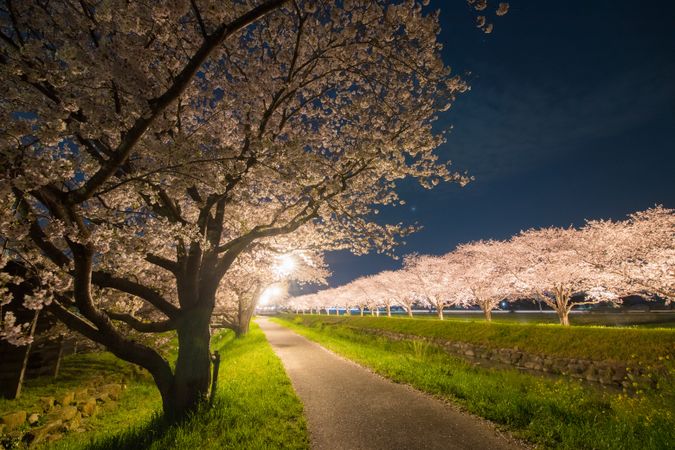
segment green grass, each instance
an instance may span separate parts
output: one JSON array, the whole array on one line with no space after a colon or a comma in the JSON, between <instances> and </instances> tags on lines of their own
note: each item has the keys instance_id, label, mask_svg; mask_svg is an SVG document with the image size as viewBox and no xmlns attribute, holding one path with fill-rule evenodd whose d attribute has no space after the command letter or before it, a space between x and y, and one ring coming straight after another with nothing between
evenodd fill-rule
<instances>
[{"instance_id":1,"label":"green grass","mask_svg":"<svg viewBox=\"0 0 675 450\"><path fill-rule=\"evenodd\" d=\"M308 448L308 436L301 403L296 396L281 364L257 326L253 323L249 335L236 340L230 330L222 333L212 339L212 348L221 352L218 392L213 406L204 408L180 426L164 424L159 414L161 401L152 381L147 378L127 382L128 387L117 408L102 412L88 420L87 427L91 430L85 433L67 433L64 438L49 445L48 449L201 449L304 449ZM105 353L85 356L98 362L92 373L105 372L117 377L127 369L128 365ZM68 386L76 387L87 377L82 373L68 382ZM54 387L41 386L41 395ZM59 380L58 389L65 389Z\"/></svg>"},{"instance_id":2,"label":"green grass","mask_svg":"<svg viewBox=\"0 0 675 450\"><path fill-rule=\"evenodd\" d=\"M0 399L0 413L22 410L41 413L40 425L45 420L38 405L40 397L53 397L58 400L67 392L109 383L120 383L127 386L118 402L108 402L99 406L98 413L82 422L83 433L72 432L64 435L62 448L79 448L93 436L101 436L126 427L132 421L149 420L161 405L159 395L149 375L145 372L107 352L70 355L64 358L58 379L43 377L27 380L24 384L20 398L15 400ZM5 439L4 444L9 448L20 443ZM52 445L43 444L35 448L52 448Z\"/></svg>"},{"instance_id":3,"label":"green grass","mask_svg":"<svg viewBox=\"0 0 675 450\"><path fill-rule=\"evenodd\" d=\"M483 345L489 348L517 348L528 353L570 358L621 361L645 364L657 363L664 359L675 359L675 329L614 328L583 326L563 327L559 325L508 323L491 323L456 320L422 320L403 318L302 315L296 319L309 326L323 324L324 326L337 325L389 332Z\"/></svg>"},{"instance_id":4,"label":"green grass","mask_svg":"<svg viewBox=\"0 0 675 450\"><path fill-rule=\"evenodd\" d=\"M63 396L66 392L108 383L124 383L131 388L147 385L154 386L148 375L142 371L106 352L69 355L63 358L58 378L46 377L25 380L20 397L14 400L0 398L0 414L17 410L34 411L40 397L53 397L57 399Z\"/></svg>"},{"instance_id":5,"label":"green grass","mask_svg":"<svg viewBox=\"0 0 675 450\"><path fill-rule=\"evenodd\" d=\"M408 384L461 405L467 410L502 425L524 439L541 446L570 449L672 449L675 442L675 386L672 381L673 370L671 366L669 382L654 390L633 395L590 387L579 382L563 379L553 379L526 374L515 370L491 369L473 366L461 359L447 355L437 347L420 340L392 341L382 337L364 334L342 325L328 326L318 320L304 320L295 322L289 317L273 320L291 328L331 350L355 361L394 381ZM390 322L416 322L408 319ZM429 321L418 321L427 324L435 324Z\"/></svg>"},{"instance_id":6,"label":"green grass","mask_svg":"<svg viewBox=\"0 0 675 450\"><path fill-rule=\"evenodd\" d=\"M603 326L607 327L670 328L675 328L675 310L656 312L615 310L609 311L572 312L570 319L572 326L581 325ZM500 323L524 323L559 324L558 316L552 312L537 312L533 311L523 312L494 312L492 316L493 322ZM446 310L445 315L446 320L455 320L485 322L484 315L479 311L470 312L454 310L450 312ZM415 318L435 320L437 317L435 313L415 314ZM396 313L396 317L406 317L405 313Z\"/></svg>"}]
</instances>

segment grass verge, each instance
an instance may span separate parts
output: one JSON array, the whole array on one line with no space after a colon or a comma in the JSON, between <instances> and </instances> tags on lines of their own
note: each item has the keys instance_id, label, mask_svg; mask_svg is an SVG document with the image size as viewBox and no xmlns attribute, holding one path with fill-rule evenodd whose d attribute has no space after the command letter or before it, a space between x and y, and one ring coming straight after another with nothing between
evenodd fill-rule
<instances>
[{"instance_id":1,"label":"grass verge","mask_svg":"<svg viewBox=\"0 0 675 450\"><path fill-rule=\"evenodd\" d=\"M302 406L293 389L281 363L272 350L260 329L253 323L249 335L236 340L231 332L222 333L213 343L214 349L221 350L221 368L219 372L219 385L217 397L212 407L206 406L180 426L166 426L157 414L150 420L138 422L126 431L94 441L86 448L99 450L127 448L158 449L274 449L278 448L297 449L308 449L308 437Z\"/></svg>"},{"instance_id":2,"label":"grass verge","mask_svg":"<svg viewBox=\"0 0 675 450\"><path fill-rule=\"evenodd\" d=\"M469 411L503 425L522 438L541 446L570 449L590 448L599 449L660 449L671 448L675 439L675 396L672 382L660 389L631 396L621 393L593 388L574 381L562 379L555 380L522 373L515 370L490 369L473 366L461 359L449 356L436 347L420 340L394 342L382 337L363 334L340 323L327 327L324 321L302 319L300 324L287 317L274 320L319 343L329 349L357 362L394 381L408 384L461 405ZM400 320L409 323L415 320Z\"/></svg>"},{"instance_id":3,"label":"grass verge","mask_svg":"<svg viewBox=\"0 0 675 450\"><path fill-rule=\"evenodd\" d=\"M675 359L675 329L650 329L595 327L585 326L563 327L559 325L511 323L490 323L455 320L421 320L402 318L302 315L295 318L307 326L336 325L369 329L483 345L489 348L516 348L527 353L549 355L558 357L632 362L648 364L668 359Z\"/></svg>"},{"instance_id":4,"label":"grass verge","mask_svg":"<svg viewBox=\"0 0 675 450\"><path fill-rule=\"evenodd\" d=\"M620 310L606 311L579 311L573 310L569 316L572 326L583 325L613 327L652 328L675 328L675 310L645 311L624 311ZM559 324L559 317L552 311L543 312L529 311L493 311L492 321L498 323L524 323ZM484 313L477 311L445 310L445 319L454 320L471 321L485 323ZM415 318L436 320L437 316L435 312L415 313ZM393 313L395 317L406 318L406 312L394 310Z\"/></svg>"},{"instance_id":5,"label":"grass verge","mask_svg":"<svg viewBox=\"0 0 675 450\"><path fill-rule=\"evenodd\" d=\"M252 324L250 334L237 340L231 331L221 333L212 339L212 348L221 352L218 392L213 406L204 408L180 426L169 426L163 422L159 413L161 402L158 392L149 378L126 382L128 386L116 409L102 411L90 420L87 433L68 433L61 439L48 445L50 449L173 449L308 449L309 443L302 406L293 389L281 363L257 326ZM105 372L117 376L131 367L108 353L76 356L96 360L94 373ZM77 387L86 380L83 372L69 380L66 386ZM53 395L54 387L43 386L35 397ZM28 387L24 401L30 401L32 388ZM58 389L67 389L59 380Z\"/></svg>"}]
</instances>

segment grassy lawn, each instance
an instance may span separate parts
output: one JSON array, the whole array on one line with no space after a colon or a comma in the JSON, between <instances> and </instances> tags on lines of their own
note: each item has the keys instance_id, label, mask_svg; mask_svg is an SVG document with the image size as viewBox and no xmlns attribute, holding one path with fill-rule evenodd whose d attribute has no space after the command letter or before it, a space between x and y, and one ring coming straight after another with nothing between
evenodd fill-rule
<instances>
[{"instance_id":1,"label":"grassy lawn","mask_svg":"<svg viewBox=\"0 0 675 450\"><path fill-rule=\"evenodd\" d=\"M198 449L274 449L278 448L307 449L309 442L301 404L296 396L281 364L257 326L252 324L250 335L235 340L232 332L222 332L212 340L212 348L221 352L218 395L213 407L206 407L192 418L180 426L167 427L158 415L161 404L159 395L148 377L127 378L127 388L116 409L105 410L87 421L87 433L67 433L64 438L49 445L49 449ZM60 379L56 385L29 385L21 402L28 403L41 395L54 395L55 390L77 387L102 373L118 376L126 371L133 372L130 366L105 353L100 354L77 355L64 363L64 372L82 364L81 359L94 361L90 371L81 371L69 378L65 387Z\"/></svg>"},{"instance_id":2,"label":"grassy lawn","mask_svg":"<svg viewBox=\"0 0 675 450\"><path fill-rule=\"evenodd\" d=\"M556 380L522 373L516 370L490 369L473 366L461 359L447 355L436 347L419 340L394 342L385 338L359 333L357 329L344 327L344 323L329 325L318 320L309 321L303 316L294 321L289 317L273 319L332 350L369 368L397 382L405 383L463 406L467 410L504 426L519 436L541 446L572 449L590 448L605 449L661 449L672 448L675 441L675 392L671 377L670 382L652 391L632 395L588 386L576 381ZM408 320L389 320L390 323L402 322L408 327L418 326L428 331L427 326L440 324L443 328L463 324ZM490 329L505 330L504 324L466 324ZM524 328L532 328L526 336L533 339L534 330L542 328L547 331L549 327L529 325ZM607 336L591 335L609 341L617 336L611 334ZM552 331L562 333L570 331L551 327ZM468 329L459 329L458 334L466 335ZM661 340L661 347L668 346L667 341ZM500 333L491 336L499 340ZM367 319L353 318L364 323ZM623 330L628 331L653 331L649 330ZM380 322L375 319L367 323ZM602 329L611 332L619 330Z\"/></svg>"},{"instance_id":3,"label":"grassy lawn","mask_svg":"<svg viewBox=\"0 0 675 450\"><path fill-rule=\"evenodd\" d=\"M675 329L663 329L614 328L582 326L564 327L549 324L491 323L447 319L443 321L400 318L339 316L301 315L296 318L306 325L337 325L378 330L403 334L478 344L491 348L517 348L528 353L549 355L560 357L633 362L641 364L651 364L667 358L675 360Z\"/></svg>"},{"instance_id":4,"label":"grassy lawn","mask_svg":"<svg viewBox=\"0 0 675 450\"><path fill-rule=\"evenodd\" d=\"M571 325L587 325L613 327L658 328L675 328L675 310L665 311L624 311L620 310L610 311L579 311L573 310L570 316ZM559 324L558 316L552 311L543 312L533 311L493 311L492 318L495 323L526 323ZM477 311L445 310L445 320L452 320L485 322L483 312ZM416 312L414 319L424 319L437 320L436 312ZM395 310L392 313L395 318L407 318L407 314L403 311ZM358 315L359 311L354 309L351 315ZM370 315L370 311L366 311L366 315ZM385 314L381 310L380 315ZM335 314L333 309L330 313Z\"/></svg>"}]
</instances>

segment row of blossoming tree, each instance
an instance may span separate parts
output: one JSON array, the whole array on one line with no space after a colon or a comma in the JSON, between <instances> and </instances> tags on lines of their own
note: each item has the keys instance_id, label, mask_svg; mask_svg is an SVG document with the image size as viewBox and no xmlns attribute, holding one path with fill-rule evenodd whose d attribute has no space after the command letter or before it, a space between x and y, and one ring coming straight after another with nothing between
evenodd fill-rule
<instances>
[{"instance_id":1,"label":"row of blossoming tree","mask_svg":"<svg viewBox=\"0 0 675 450\"><path fill-rule=\"evenodd\" d=\"M506 241L478 241L460 245L453 251L442 256L412 255L405 258L402 269L359 278L343 286L289 299L289 306L298 309L330 309L359 307L362 316L365 308L374 313L383 307L389 317L393 305L403 307L411 317L413 304L419 303L435 308L440 320L446 307L478 305L489 322L492 310L503 301L525 298L536 298L551 307L558 314L561 324L569 325L569 313L576 306L603 302L620 303L623 296L635 294L651 298L659 297L669 302L675 299L675 210L658 206L629 216L623 221L599 220L588 221L582 228L546 228L524 231Z\"/></svg>"}]
</instances>

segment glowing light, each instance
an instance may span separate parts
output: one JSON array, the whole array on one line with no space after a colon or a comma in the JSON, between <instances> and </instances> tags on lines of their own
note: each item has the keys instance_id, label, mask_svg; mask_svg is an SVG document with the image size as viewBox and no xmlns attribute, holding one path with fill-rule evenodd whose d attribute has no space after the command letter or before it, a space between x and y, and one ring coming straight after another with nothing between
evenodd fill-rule
<instances>
[{"instance_id":1,"label":"glowing light","mask_svg":"<svg viewBox=\"0 0 675 450\"><path fill-rule=\"evenodd\" d=\"M277 275L282 276L286 276L290 274L295 270L297 263L295 257L291 254L286 254L280 256L274 269Z\"/></svg>"},{"instance_id":2,"label":"glowing light","mask_svg":"<svg viewBox=\"0 0 675 450\"><path fill-rule=\"evenodd\" d=\"M258 303L261 306L266 305L275 300L279 298L284 294L285 290L280 285L276 284L270 286L266 288L260 296Z\"/></svg>"}]
</instances>

